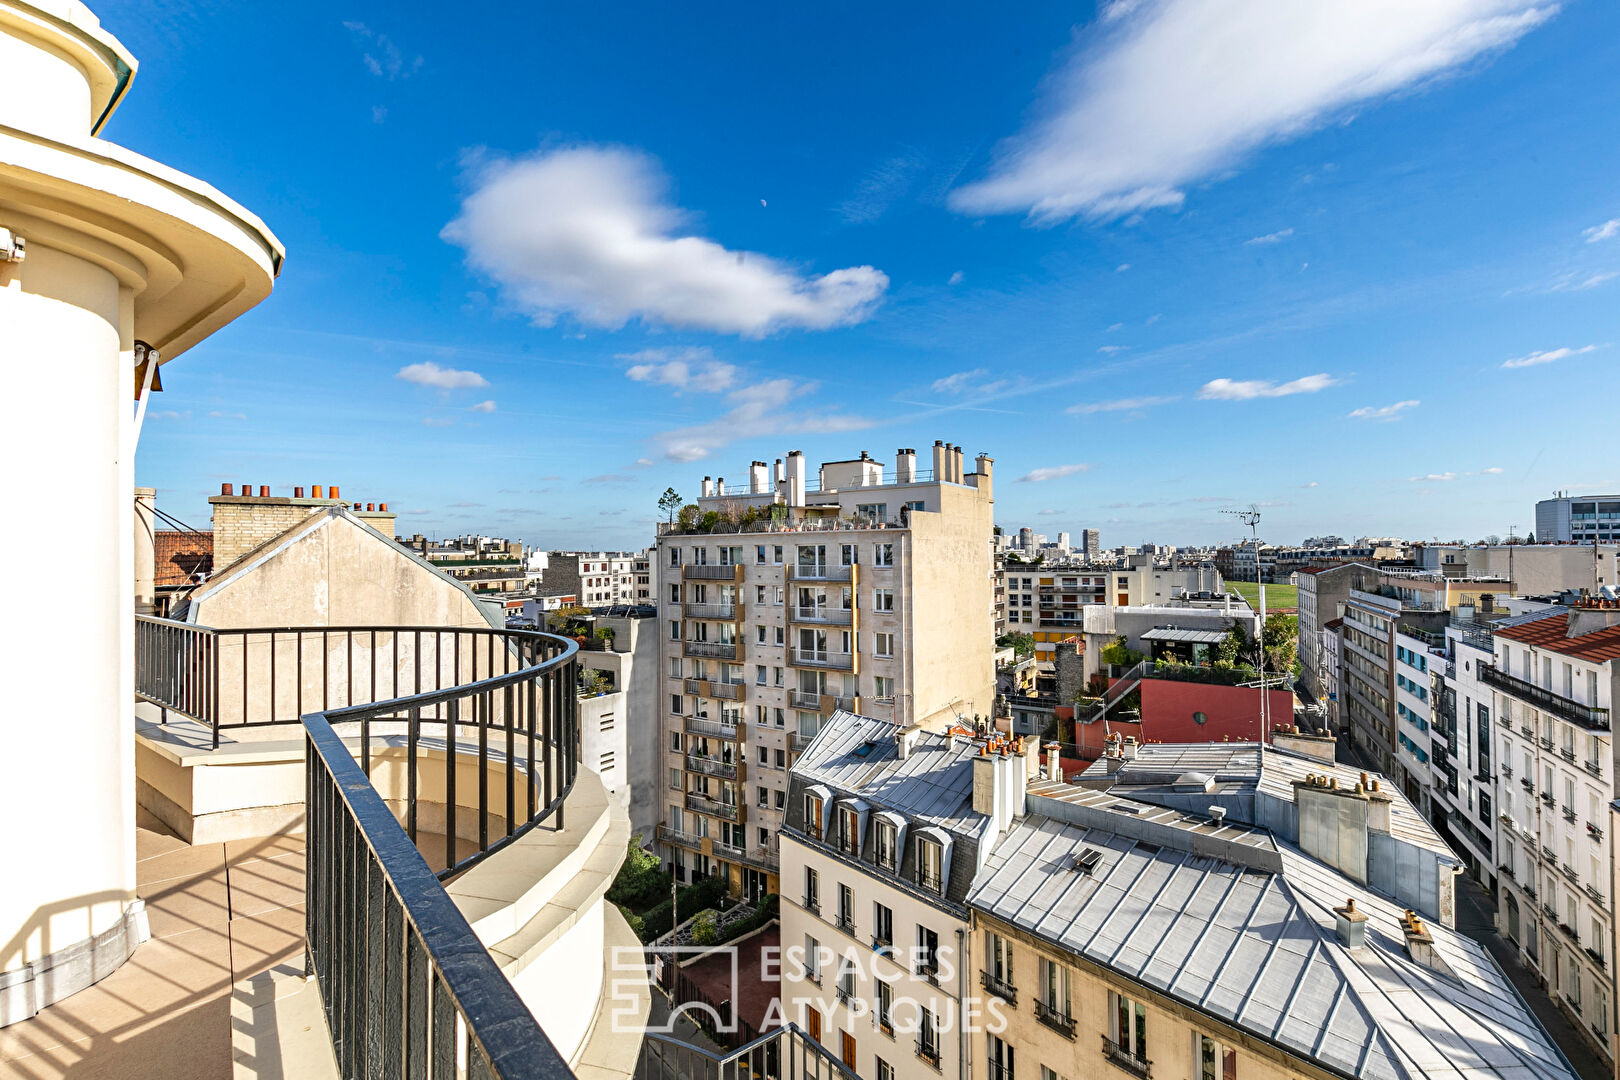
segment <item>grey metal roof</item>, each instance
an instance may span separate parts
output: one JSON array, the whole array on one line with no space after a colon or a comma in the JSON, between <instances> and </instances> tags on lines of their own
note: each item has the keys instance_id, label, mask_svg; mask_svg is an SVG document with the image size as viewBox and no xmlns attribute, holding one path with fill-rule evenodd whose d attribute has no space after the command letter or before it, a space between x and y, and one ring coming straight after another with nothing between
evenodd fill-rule
<instances>
[{"instance_id":1,"label":"grey metal roof","mask_svg":"<svg viewBox=\"0 0 1620 1080\"><path fill-rule=\"evenodd\" d=\"M1228 635L1227 631L1174 627L1155 627L1139 635L1142 641L1166 641L1188 643L1217 644L1225 641Z\"/></svg>"},{"instance_id":2,"label":"grey metal roof","mask_svg":"<svg viewBox=\"0 0 1620 1080\"><path fill-rule=\"evenodd\" d=\"M1452 972L1448 976L1407 957L1399 907L1285 844L1277 843L1283 871L1270 873L1170 844L1147 843L1109 831L1033 816L1009 832L990 855L968 896L970 906L1344 1075L1389 1080L1425 1077L1571 1080L1569 1067L1479 944L1444 926L1430 925L1436 951ZM1368 918L1365 946L1351 952L1337 942L1333 909L1351 895ZM1102 856L1090 874L1074 870L1076 857L1090 847Z\"/></svg>"}]
</instances>

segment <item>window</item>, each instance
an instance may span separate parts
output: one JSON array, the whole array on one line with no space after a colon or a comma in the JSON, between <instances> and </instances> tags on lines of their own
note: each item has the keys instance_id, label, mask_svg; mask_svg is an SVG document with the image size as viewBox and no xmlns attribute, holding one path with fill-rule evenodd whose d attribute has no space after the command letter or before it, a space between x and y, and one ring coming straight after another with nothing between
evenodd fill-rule
<instances>
[{"instance_id":1,"label":"window","mask_svg":"<svg viewBox=\"0 0 1620 1080\"><path fill-rule=\"evenodd\" d=\"M1194 1059L1197 1064L1198 1072L1196 1080L1238 1080L1236 1051L1207 1036L1195 1033L1194 1038Z\"/></svg>"},{"instance_id":2,"label":"window","mask_svg":"<svg viewBox=\"0 0 1620 1080\"><path fill-rule=\"evenodd\" d=\"M1114 1054L1130 1058L1133 1063L1145 1069L1147 1061L1146 1054L1146 1017L1145 1006L1122 995L1109 991L1109 1036Z\"/></svg>"},{"instance_id":3,"label":"window","mask_svg":"<svg viewBox=\"0 0 1620 1080\"><path fill-rule=\"evenodd\" d=\"M757 792L756 805L761 808L768 808L769 799L768 788L761 786L757 786Z\"/></svg>"},{"instance_id":4,"label":"window","mask_svg":"<svg viewBox=\"0 0 1620 1080\"><path fill-rule=\"evenodd\" d=\"M846 566L852 566L858 564L858 547L854 544L840 544L841 558L841 565Z\"/></svg>"},{"instance_id":5,"label":"window","mask_svg":"<svg viewBox=\"0 0 1620 1080\"><path fill-rule=\"evenodd\" d=\"M673 656L669 658L669 675L674 678L680 678L682 674L682 662L680 656Z\"/></svg>"},{"instance_id":6,"label":"window","mask_svg":"<svg viewBox=\"0 0 1620 1080\"><path fill-rule=\"evenodd\" d=\"M1039 962L1039 1004L1055 1018L1066 1023L1070 1021L1070 972L1065 966L1049 959L1041 958Z\"/></svg>"},{"instance_id":7,"label":"window","mask_svg":"<svg viewBox=\"0 0 1620 1080\"><path fill-rule=\"evenodd\" d=\"M804 808L805 832L814 839L822 839L822 800L814 795L806 793L805 798Z\"/></svg>"},{"instance_id":8,"label":"window","mask_svg":"<svg viewBox=\"0 0 1620 1080\"><path fill-rule=\"evenodd\" d=\"M682 770L676 767L669 768L669 787L674 790L681 790L682 786Z\"/></svg>"},{"instance_id":9,"label":"window","mask_svg":"<svg viewBox=\"0 0 1620 1080\"><path fill-rule=\"evenodd\" d=\"M918 974L929 976L937 975L939 969L938 954L938 932L918 924L917 928L916 969Z\"/></svg>"},{"instance_id":10,"label":"window","mask_svg":"<svg viewBox=\"0 0 1620 1080\"><path fill-rule=\"evenodd\" d=\"M874 926L873 941L875 946L891 945L893 941L893 913L891 909L882 903L874 902Z\"/></svg>"},{"instance_id":11,"label":"window","mask_svg":"<svg viewBox=\"0 0 1620 1080\"><path fill-rule=\"evenodd\" d=\"M894 678L885 676L873 676L873 696L880 701L888 701L894 698Z\"/></svg>"},{"instance_id":12,"label":"window","mask_svg":"<svg viewBox=\"0 0 1620 1080\"><path fill-rule=\"evenodd\" d=\"M847 1005L852 1005L854 1001L856 971L854 963L846 957L840 963L836 987L837 999ZM853 1038L846 1033L845 1038L850 1042L846 1045L853 1045ZM845 1062L853 1064L848 1055Z\"/></svg>"},{"instance_id":13,"label":"window","mask_svg":"<svg viewBox=\"0 0 1620 1080\"><path fill-rule=\"evenodd\" d=\"M756 665L756 684L762 686L767 685L768 676L767 667L764 665Z\"/></svg>"},{"instance_id":14,"label":"window","mask_svg":"<svg viewBox=\"0 0 1620 1080\"><path fill-rule=\"evenodd\" d=\"M669 638L673 641L680 641L680 622L677 620L671 620L669 623Z\"/></svg>"},{"instance_id":15,"label":"window","mask_svg":"<svg viewBox=\"0 0 1620 1080\"><path fill-rule=\"evenodd\" d=\"M765 645L768 643L767 632L767 627L760 624L756 624L756 640L758 644Z\"/></svg>"},{"instance_id":16,"label":"window","mask_svg":"<svg viewBox=\"0 0 1620 1080\"><path fill-rule=\"evenodd\" d=\"M877 1080L894 1080L895 1075L893 1068L888 1062L881 1058L874 1058L875 1064L875 1071ZM892 1034L892 1025L884 1028Z\"/></svg>"},{"instance_id":17,"label":"window","mask_svg":"<svg viewBox=\"0 0 1620 1080\"><path fill-rule=\"evenodd\" d=\"M681 552L679 548L675 547L671 547L668 551L669 555L669 565L672 567L679 567L681 564Z\"/></svg>"},{"instance_id":18,"label":"window","mask_svg":"<svg viewBox=\"0 0 1620 1080\"><path fill-rule=\"evenodd\" d=\"M875 983L874 1024L879 1030L892 1037L894 1032L892 1016L892 1005L893 989L890 983L878 978Z\"/></svg>"},{"instance_id":19,"label":"window","mask_svg":"<svg viewBox=\"0 0 1620 1080\"><path fill-rule=\"evenodd\" d=\"M838 806L837 832L836 841L838 849L846 853L858 854L859 842L859 820L857 812L849 806Z\"/></svg>"},{"instance_id":20,"label":"window","mask_svg":"<svg viewBox=\"0 0 1620 1080\"><path fill-rule=\"evenodd\" d=\"M880 567L894 567L894 546L892 542L876 543L874 553L874 565Z\"/></svg>"},{"instance_id":21,"label":"window","mask_svg":"<svg viewBox=\"0 0 1620 1080\"><path fill-rule=\"evenodd\" d=\"M669 602L678 604L680 601L680 591L681 587L678 583L670 584L669 593Z\"/></svg>"},{"instance_id":22,"label":"window","mask_svg":"<svg viewBox=\"0 0 1620 1080\"><path fill-rule=\"evenodd\" d=\"M786 792L782 789L778 789L774 791L774 808L779 811L785 809L785 800ZM778 751L778 756L782 752Z\"/></svg>"},{"instance_id":23,"label":"window","mask_svg":"<svg viewBox=\"0 0 1620 1080\"><path fill-rule=\"evenodd\" d=\"M813 912L819 913L819 874L815 868L806 866L804 870L804 906Z\"/></svg>"},{"instance_id":24,"label":"window","mask_svg":"<svg viewBox=\"0 0 1620 1080\"><path fill-rule=\"evenodd\" d=\"M853 931L853 892L849 885L839 883L838 888L837 921L839 926L847 931Z\"/></svg>"},{"instance_id":25,"label":"window","mask_svg":"<svg viewBox=\"0 0 1620 1080\"><path fill-rule=\"evenodd\" d=\"M1013 983L1012 946L1010 940L998 934L987 932L987 953L986 957L987 974L992 981L1000 987L1010 989Z\"/></svg>"},{"instance_id":26,"label":"window","mask_svg":"<svg viewBox=\"0 0 1620 1080\"><path fill-rule=\"evenodd\" d=\"M774 750L774 763L776 768L780 769L785 768L785 751L779 747ZM817 836L819 837L819 822Z\"/></svg>"},{"instance_id":27,"label":"window","mask_svg":"<svg viewBox=\"0 0 1620 1080\"><path fill-rule=\"evenodd\" d=\"M923 888L938 893L943 892L942 867L942 848L937 842L920 838L917 845L918 859L918 884Z\"/></svg>"},{"instance_id":28,"label":"window","mask_svg":"<svg viewBox=\"0 0 1620 1080\"><path fill-rule=\"evenodd\" d=\"M893 590L885 589L875 589L873 595L873 610L879 612L894 612L894 595Z\"/></svg>"},{"instance_id":29,"label":"window","mask_svg":"<svg viewBox=\"0 0 1620 1080\"><path fill-rule=\"evenodd\" d=\"M767 601L767 586L763 585L756 585L756 603L763 606Z\"/></svg>"},{"instance_id":30,"label":"window","mask_svg":"<svg viewBox=\"0 0 1620 1080\"><path fill-rule=\"evenodd\" d=\"M756 545L756 564L762 565L767 562L767 545Z\"/></svg>"},{"instance_id":31,"label":"window","mask_svg":"<svg viewBox=\"0 0 1620 1080\"><path fill-rule=\"evenodd\" d=\"M940 1038L937 1019L931 1010L918 1005L918 1033L916 1047L917 1055L937 1068L940 1058Z\"/></svg>"},{"instance_id":32,"label":"window","mask_svg":"<svg viewBox=\"0 0 1620 1080\"><path fill-rule=\"evenodd\" d=\"M821 982L820 967L820 949L819 942L813 936L805 935L805 955L804 960L805 978L819 986ZM807 869L807 875L814 872ZM815 1015L815 1010L811 1009L812 1015Z\"/></svg>"},{"instance_id":33,"label":"window","mask_svg":"<svg viewBox=\"0 0 1620 1080\"><path fill-rule=\"evenodd\" d=\"M693 565L706 565L708 560L708 553L706 548L702 547L694 547L692 550L692 561Z\"/></svg>"},{"instance_id":34,"label":"window","mask_svg":"<svg viewBox=\"0 0 1620 1080\"><path fill-rule=\"evenodd\" d=\"M678 732L671 732L670 739L670 750L679 754L682 750L682 735ZM674 699L679 702L679 698Z\"/></svg>"},{"instance_id":35,"label":"window","mask_svg":"<svg viewBox=\"0 0 1620 1080\"><path fill-rule=\"evenodd\" d=\"M893 823L885 820L878 820L875 825L876 853L877 864L882 868L894 872L898 867L897 849L897 828Z\"/></svg>"},{"instance_id":36,"label":"window","mask_svg":"<svg viewBox=\"0 0 1620 1080\"><path fill-rule=\"evenodd\" d=\"M873 636L873 655L879 657L892 657L894 653L894 633L876 632Z\"/></svg>"},{"instance_id":37,"label":"window","mask_svg":"<svg viewBox=\"0 0 1620 1080\"><path fill-rule=\"evenodd\" d=\"M1014 1048L996 1035L988 1035L989 1062L988 1076L990 1080L1014 1080Z\"/></svg>"}]
</instances>

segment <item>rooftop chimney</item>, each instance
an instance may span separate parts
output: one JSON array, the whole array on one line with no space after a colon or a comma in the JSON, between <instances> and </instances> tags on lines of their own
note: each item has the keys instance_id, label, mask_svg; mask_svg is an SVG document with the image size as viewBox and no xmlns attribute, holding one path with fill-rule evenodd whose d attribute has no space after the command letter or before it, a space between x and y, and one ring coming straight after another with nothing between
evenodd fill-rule
<instances>
[{"instance_id":1,"label":"rooftop chimney","mask_svg":"<svg viewBox=\"0 0 1620 1080\"><path fill-rule=\"evenodd\" d=\"M785 472L783 459L777 458L774 463L774 483L776 489L780 489L785 482Z\"/></svg>"},{"instance_id":2,"label":"rooftop chimney","mask_svg":"<svg viewBox=\"0 0 1620 1080\"><path fill-rule=\"evenodd\" d=\"M322 493L323 489L321 485L314 485L311 489L311 499L323 499L323 494Z\"/></svg>"},{"instance_id":3,"label":"rooftop chimney","mask_svg":"<svg viewBox=\"0 0 1620 1080\"><path fill-rule=\"evenodd\" d=\"M750 467L750 487L749 494L762 494L767 493L771 490L770 486L769 467L765 461L753 461Z\"/></svg>"},{"instance_id":4,"label":"rooftop chimney","mask_svg":"<svg viewBox=\"0 0 1620 1080\"><path fill-rule=\"evenodd\" d=\"M1138 743L1135 736L1126 736L1123 741L1122 750L1122 755L1125 761L1133 761L1136 759L1138 750Z\"/></svg>"},{"instance_id":5,"label":"rooftop chimney","mask_svg":"<svg viewBox=\"0 0 1620 1080\"><path fill-rule=\"evenodd\" d=\"M977 486L988 494L992 484L994 459L987 454L981 452L975 459L976 471L980 478L977 482Z\"/></svg>"},{"instance_id":6,"label":"rooftop chimney","mask_svg":"<svg viewBox=\"0 0 1620 1080\"><path fill-rule=\"evenodd\" d=\"M933 478L937 483L949 480L948 453L943 440L935 440L933 447L932 467L933 473Z\"/></svg>"},{"instance_id":7,"label":"rooftop chimney","mask_svg":"<svg viewBox=\"0 0 1620 1080\"><path fill-rule=\"evenodd\" d=\"M916 465L916 460L914 451L903 448L896 450L896 462L895 466L896 482L902 484L915 481Z\"/></svg>"},{"instance_id":8,"label":"rooftop chimney","mask_svg":"<svg viewBox=\"0 0 1620 1080\"><path fill-rule=\"evenodd\" d=\"M268 485L259 485L258 496L261 498L268 498L270 495L270 490Z\"/></svg>"},{"instance_id":9,"label":"rooftop chimney","mask_svg":"<svg viewBox=\"0 0 1620 1080\"><path fill-rule=\"evenodd\" d=\"M1347 898L1345 905L1334 909L1336 920L1335 932L1339 943L1349 949L1356 949L1364 944L1367 916L1356 908L1354 898Z\"/></svg>"},{"instance_id":10,"label":"rooftop chimney","mask_svg":"<svg viewBox=\"0 0 1620 1080\"><path fill-rule=\"evenodd\" d=\"M963 453L961 447L953 444L951 448L951 464L952 482L959 484L964 483Z\"/></svg>"},{"instance_id":11,"label":"rooftop chimney","mask_svg":"<svg viewBox=\"0 0 1620 1080\"><path fill-rule=\"evenodd\" d=\"M895 735L897 750L897 755L900 760L907 760L916 742L920 728L908 726L898 730Z\"/></svg>"},{"instance_id":12,"label":"rooftop chimney","mask_svg":"<svg viewBox=\"0 0 1620 1080\"><path fill-rule=\"evenodd\" d=\"M1064 778L1062 773L1061 758L1061 745L1056 740L1046 744L1045 750L1047 759L1046 772L1047 779L1061 782Z\"/></svg>"},{"instance_id":13,"label":"rooftop chimney","mask_svg":"<svg viewBox=\"0 0 1620 1080\"><path fill-rule=\"evenodd\" d=\"M221 496L232 496L234 492L234 486L230 483L221 483Z\"/></svg>"},{"instance_id":14,"label":"rooftop chimney","mask_svg":"<svg viewBox=\"0 0 1620 1080\"><path fill-rule=\"evenodd\" d=\"M710 497L713 493L713 486L711 477L704 475L700 487L700 497Z\"/></svg>"},{"instance_id":15,"label":"rooftop chimney","mask_svg":"<svg viewBox=\"0 0 1620 1080\"><path fill-rule=\"evenodd\" d=\"M787 504L792 507L803 507L805 503L806 481L806 462L801 450L789 451L786 462L787 486Z\"/></svg>"}]
</instances>

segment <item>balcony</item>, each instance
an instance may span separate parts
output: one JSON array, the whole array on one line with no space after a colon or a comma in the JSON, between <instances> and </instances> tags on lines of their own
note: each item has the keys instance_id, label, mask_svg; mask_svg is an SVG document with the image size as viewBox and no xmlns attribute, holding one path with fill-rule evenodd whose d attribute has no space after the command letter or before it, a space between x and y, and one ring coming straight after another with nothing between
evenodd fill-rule
<instances>
[{"instance_id":1,"label":"balcony","mask_svg":"<svg viewBox=\"0 0 1620 1080\"><path fill-rule=\"evenodd\" d=\"M795 581L816 582L853 582L854 576L854 567L822 563L797 563L790 566L791 579Z\"/></svg>"},{"instance_id":2,"label":"balcony","mask_svg":"<svg viewBox=\"0 0 1620 1080\"><path fill-rule=\"evenodd\" d=\"M1585 892L1593 902L1601 908L1605 903L1605 899L1604 894L1593 886L1589 884L1583 887Z\"/></svg>"},{"instance_id":3,"label":"balcony","mask_svg":"<svg viewBox=\"0 0 1620 1080\"><path fill-rule=\"evenodd\" d=\"M711 565L705 564L699 565L687 564L682 566L682 579L687 580L742 582L744 567L740 564Z\"/></svg>"},{"instance_id":4,"label":"balcony","mask_svg":"<svg viewBox=\"0 0 1620 1080\"><path fill-rule=\"evenodd\" d=\"M1103 1053L1110 1063L1145 1080L1151 1076L1151 1062L1136 1056L1123 1046L1104 1035L1102 1039Z\"/></svg>"},{"instance_id":5,"label":"balcony","mask_svg":"<svg viewBox=\"0 0 1620 1080\"><path fill-rule=\"evenodd\" d=\"M1493 665L1479 664L1478 674L1481 681L1507 694L1590 730L1606 732L1610 730L1609 711L1585 705L1505 673ZM1543 748L1551 749L1550 743Z\"/></svg>"},{"instance_id":6,"label":"balcony","mask_svg":"<svg viewBox=\"0 0 1620 1080\"><path fill-rule=\"evenodd\" d=\"M706 697L712 696L710 679L686 678L683 684L685 692L690 695Z\"/></svg>"},{"instance_id":7,"label":"balcony","mask_svg":"<svg viewBox=\"0 0 1620 1080\"><path fill-rule=\"evenodd\" d=\"M791 732L789 736L789 749L794 752L801 752L813 741L817 733Z\"/></svg>"},{"instance_id":8,"label":"balcony","mask_svg":"<svg viewBox=\"0 0 1620 1080\"><path fill-rule=\"evenodd\" d=\"M744 737L740 725L724 723L697 716L682 717L683 730L688 734L719 738L739 742Z\"/></svg>"},{"instance_id":9,"label":"balcony","mask_svg":"<svg viewBox=\"0 0 1620 1080\"><path fill-rule=\"evenodd\" d=\"M1017 1002L1017 992L1013 986L991 972L981 970L980 977L980 983L982 988L1004 1001L1009 1005L1015 1006Z\"/></svg>"},{"instance_id":10,"label":"balcony","mask_svg":"<svg viewBox=\"0 0 1620 1080\"><path fill-rule=\"evenodd\" d=\"M683 645L683 654L690 658L727 660L728 661L741 661L744 657L744 648L741 640L728 643L697 640L684 640Z\"/></svg>"},{"instance_id":11,"label":"balcony","mask_svg":"<svg viewBox=\"0 0 1620 1080\"><path fill-rule=\"evenodd\" d=\"M820 711L823 695L818 691L808 691L796 689L790 689L788 695L790 706L797 709Z\"/></svg>"},{"instance_id":12,"label":"balcony","mask_svg":"<svg viewBox=\"0 0 1620 1080\"><path fill-rule=\"evenodd\" d=\"M1603 774L1601 762L1588 760L1583 762L1583 768L1594 777L1601 778Z\"/></svg>"},{"instance_id":13,"label":"balcony","mask_svg":"<svg viewBox=\"0 0 1620 1080\"><path fill-rule=\"evenodd\" d=\"M740 682L712 682L710 686L711 696L717 699L739 701L743 699L745 684Z\"/></svg>"},{"instance_id":14,"label":"balcony","mask_svg":"<svg viewBox=\"0 0 1620 1080\"><path fill-rule=\"evenodd\" d=\"M494 948L508 943L480 917L477 931L460 909L472 887L487 899L480 910L527 934L541 917L514 916L513 895L494 883L505 875L542 909L552 893L533 874L513 870L563 839L565 803L573 833L589 827L593 776L579 769L576 643L544 633L478 628L387 627L221 630L142 617L136 633L136 697L162 709L163 726L206 732L195 753L231 752L235 727L285 725L303 778L295 806L308 828L296 845L262 842L264 857L286 851L302 875L296 928L299 976L286 975L286 965L251 976L254 993L280 1001L308 993L312 1023L270 1034L270 1044L309 1062L328 1055L341 1075L381 1075L410 1045L416 1063L464 1061L468 1074L509 1078L534 1074L566 1076L575 1045L555 1045L541 1024L549 1009L522 997L509 978L527 965ZM241 902L259 905L288 890L266 861L231 872L258 885ZM230 1040L263 1039L268 1019L244 996L245 1014L233 1016ZM624 855L572 838L590 868L611 877ZM594 997L603 984L584 969L580 982ZM177 1045L164 1059L182 1069L185 1055ZM577 916L598 899L575 899L569 913ZM257 763L241 761L232 771L251 771ZM202 1027L186 1038L214 1039ZM149 997L140 1011L164 1007ZM127 1075L149 1075L145 1062ZM164 982L193 976L166 972ZM161 740L162 730L136 737Z\"/></svg>"},{"instance_id":15,"label":"balcony","mask_svg":"<svg viewBox=\"0 0 1620 1080\"><path fill-rule=\"evenodd\" d=\"M916 1043L915 1053L917 1057L936 1070L940 1069L940 1050L938 1044L920 1039Z\"/></svg>"},{"instance_id":16,"label":"balcony","mask_svg":"<svg viewBox=\"0 0 1620 1080\"><path fill-rule=\"evenodd\" d=\"M683 604L683 613L686 618L704 620L734 622L742 621L745 617L744 605L733 603L689 603Z\"/></svg>"},{"instance_id":17,"label":"balcony","mask_svg":"<svg viewBox=\"0 0 1620 1080\"><path fill-rule=\"evenodd\" d=\"M1073 1039L1075 1034L1075 1022L1072 1016L1037 997L1034 1004L1035 1016L1039 1022L1069 1039Z\"/></svg>"},{"instance_id":18,"label":"balcony","mask_svg":"<svg viewBox=\"0 0 1620 1080\"><path fill-rule=\"evenodd\" d=\"M656 836L659 841L668 844L680 846L694 850L703 851L705 843L709 838L696 833L675 829L667 825L659 824L656 831Z\"/></svg>"},{"instance_id":19,"label":"balcony","mask_svg":"<svg viewBox=\"0 0 1620 1080\"><path fill-rule=\"evenodd\" d=\"M850 672L854 671L854 654L812 648L808 649L795 646L790 649L789 663L793 666Z\"/></svg>"},{"instance_id":20,"label":"balcony","mask_svg":"<svg viewBox=\"0 0 1620 1080\"><path fill-rule=\"evenodd\" d=\"M728 762L716 757L694 754L686 754L685 759L686 770L704 775L729 780L738 780L739 768L735 762Z\"/></svg>"},{"instance_id":21,"label":"balcony","mask_svg":"<svg viewBox=\"0 0 1620 1080\"><path fill-rule=\"evenodd\" d=\"M797 623L840 626L852 626L854 613L851 609L826 605L816 606L794 606L789 609L790 620Z\"/></svg>"},{"instance_id":22,"label":"balcony","mask_svg":"<svg viewBox=\"0 0 1620 1080\"><path fill-rule=\"evenodd\" d=\"M741 820L741 809L738 805L726 803L695 793L688 793L685 798L685 807L690 810L731 821Z\"/></svg>"}]
</instances>

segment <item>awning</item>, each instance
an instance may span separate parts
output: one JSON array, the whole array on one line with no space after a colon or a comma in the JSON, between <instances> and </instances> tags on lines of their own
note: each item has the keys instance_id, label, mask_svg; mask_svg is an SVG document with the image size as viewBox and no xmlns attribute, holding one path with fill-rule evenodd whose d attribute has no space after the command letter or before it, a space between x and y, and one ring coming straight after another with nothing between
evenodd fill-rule
<instances>
[{"instance_id":1,"label":"awning","mask_svg":"<svg viewBox=\"0 0 1620 1080\"><path fill-rule=\"evenodd\" d=\"M1202 644L1217 644L1226 640L1228 632L1224 630L1212 630L1172 627L1156 627L1141 634L1141 639L1147 641L1163 641Z\"/></svg>"}]
</instances>

